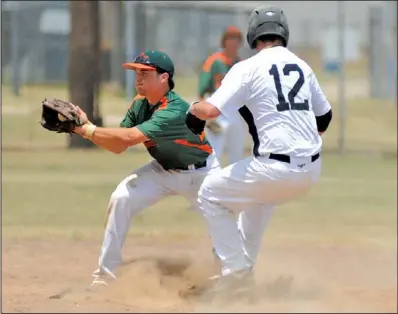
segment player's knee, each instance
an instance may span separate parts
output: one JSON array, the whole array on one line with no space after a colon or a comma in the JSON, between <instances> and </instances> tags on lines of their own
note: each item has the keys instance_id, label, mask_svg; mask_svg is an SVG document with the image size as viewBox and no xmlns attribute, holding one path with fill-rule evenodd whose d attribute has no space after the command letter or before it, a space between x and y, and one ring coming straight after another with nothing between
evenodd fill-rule
<instances>
[{"instance_id":1,"label":"player's knee","mask_svg":"<svg viewBox=\"0 0 398 314\"><path fill-rule=\"evenodd\" d=\"M210 201L214 198L216 193L214 193L217 185L218 178L217 173L213 173L213 174L207 176L204 180L198 192L198 200L203 199Z\"/></svg>"},{"instance_id":2,"label":"player's knee","mask_svg":"<svg viewBox=\"0 0 398 314\"><path fill-rule=\"evenodd\" d=\"M110 201L111 204L124 203L128 202L128 201L132 196L132 192L130 188L129 190L128 182L124 181L122 181L116 188L113 192L111 196Z\"/></svg>"},{"instance_id":3,"label":"player's knee","mask_svg":"<svg viewBox=\"0 0 398 314\"><path fill-rule=\"evenodd\" d=\"M206 177L203 181L199 189L198 194L198 199L200 199L204 197L204 196L208 194L208 188L209 190L208 183L209 180L207 179L212 175L210 175Z\"/></svg>"},{"instance_id":4,"label":"player's knee","mask_svg":"<svg viewBox=\"0 0 398 314\"><path fill-rule=\"evenodd\" d=\"M198 193L197 204L199 210L203 216L207 219L216 219L216 217L224 215L227 213L224 206L222 206L221 201L218 194L214 193L214 189L217 185L216 177L208 176L203 183Z\"/></svg>"},{"instance_id":5,"label":"player's knee","mask_svg":"<svg viewBox=\"0 0 398 314\"><path fill-rule=\"evenodd\" d=\"M127 201L129 197L128 192L123 189L118 187L118 188L115 189L110 198L110 203L113 204L114 204Z\"/></svg>"}]
</instances>

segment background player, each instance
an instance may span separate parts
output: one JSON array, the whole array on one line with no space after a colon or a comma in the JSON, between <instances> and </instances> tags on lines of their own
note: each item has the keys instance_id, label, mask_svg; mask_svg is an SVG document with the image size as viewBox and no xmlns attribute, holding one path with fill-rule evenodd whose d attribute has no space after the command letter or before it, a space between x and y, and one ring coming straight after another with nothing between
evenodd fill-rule
<instances>
[{"instance_id":1,"label":"background player","mask_svg":"<svg viewBox=\"0 0 398 314\"><path fill-rule=\"evenodd\" d=\"M238 28L231 26L226 29L222 36L221 41L221 51L216 52L208 57L202 67L199 78L198 94L200 100L203 100L206 95L211 95L221 84L222 79L232 66L241 60L238 53L242 45L242 34ZM243 158L244 154L244 146L245 142L244 131L244 124L239 115L234 115L228 120L222 116L207 122L207 129L206 134L220 162L225 148L226 147L228 158L228 163L231 164Z\"/></svg>"},{"instance_id":2,"label":"background player","mask_svg":"<svg viewBox=\"0 0 398 314\"><path fill-rule=\"evenodd\" d=\"M286 48L289 38L289 28L283 11L274 7L267 8L261 7L253 11L250 17L247 38L249 46L258 51L256 55L235 65L227 74L220 87L208 100L192 104L188 115L187 124L194 121L192 115L202 120L214 119L221 114L228 116L237 111L244 117L253 139L253 155L206 177L199 192L199 205L207 221L214 247L222 265L222 276L218 286L221 290L248 277L256 261L264 231L275 206L293 200L309 191L318 180L321 172L320 154L322 146L322 140L320 136L328 127L332 117L331 107L322 91L310 66ZM238 226L231 212L240 213ZM191 124L193 131L198 132Z\"/></svg>"},{"instance_id":3,"label":"background player","mask_svg":"<svg viewBox=\"0 0 398 314\"><path fill-rule=\"evenodd\" d=\"M87 122L84 126L75 128L75 132L90 140L99 146L115 153L121 153L130 146L143 143L154 160L126 177L116 188L110 199L107 215L106 228L99 259L99 267L93 274L94 278L93 285L100 284L106 284L105 279L106 275L115 278L115 270L122 260L122 247L133 216L137 214L143 209L154 204L166 196L178 194L184 196L195 205L198 190L205 176L211 171L218 168L218 162L203 132L197 136L191 132L185 124L186 113L190 105L173 92L174 84L173 80L174 70L173 62L166 53L158 51L147 51L137 57L133 63L127 63L122 66L127 69L132 69L136 71L136 80L135 85L139 95L134 100L119 128L103 128L97 127L88 122L85 113L79 110L81 118Z\"/></svg>"}]
</instances>

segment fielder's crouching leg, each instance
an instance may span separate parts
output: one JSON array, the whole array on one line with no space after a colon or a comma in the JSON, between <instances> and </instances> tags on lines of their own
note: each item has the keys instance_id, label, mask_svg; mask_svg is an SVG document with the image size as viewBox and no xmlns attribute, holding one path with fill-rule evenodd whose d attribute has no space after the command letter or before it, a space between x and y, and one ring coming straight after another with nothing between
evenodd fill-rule
<instances>
[{"instance_id":1,"label":"fielder's crouching leg","mask_svg":"<svg viewBox=\"0 0 398 314\"><path fill-rule=\"evenodd\" d=\"M99 269L101 274L106 274L115 278L115 271L122 261L122 250L125 239L130 226L132 217L137 214L143 209L155 203L163 196L163 192L157 184L153 177L157 175L152 170L152 166L149 166L143 167L141 173L131 175L124 179L117 187L112 194L110 200L105 223L105 234L100 252L99 263Z\"/></svg>"},{"instance_id":2,"label":"fielder's crouching leg","mask_svg":"<svg viewBox=\"0 0 398 314\"><path fill-rule=\"evenodd\" d=\"M106 226L104 238L100 253L99 264L100 268L104 270L105 272L113 274L113 272L122 261L122 256L121 254L124 241L129 228L131 218L134 211L134 206L129 206L131 198L126 184L122 181L112 194L110 200L106 220Z\"/></svg>"}]
</instances>

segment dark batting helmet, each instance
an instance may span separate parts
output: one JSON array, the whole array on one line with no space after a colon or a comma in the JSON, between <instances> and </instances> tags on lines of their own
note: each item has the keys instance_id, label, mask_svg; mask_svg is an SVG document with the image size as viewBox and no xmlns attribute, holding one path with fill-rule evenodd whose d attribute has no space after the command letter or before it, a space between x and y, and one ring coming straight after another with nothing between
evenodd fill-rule
<instances>
[{"instance_id":1,"label":"dark batting helmet","mask_svg":"<svg viewBox=\"0 0 398 314\"><path fill-rule=\"evenodd\" d=\"M256 40L260 37L266 35L272 35L277 36L281 38L284 46L286 47L288 43L289 37L289 29L288 25L287 20L282 10L276 7L261 7L254 10L251 14L249 18L249 25L247 35L247 41L252 50L256 48Z\"/></svg>"}]
</instances>

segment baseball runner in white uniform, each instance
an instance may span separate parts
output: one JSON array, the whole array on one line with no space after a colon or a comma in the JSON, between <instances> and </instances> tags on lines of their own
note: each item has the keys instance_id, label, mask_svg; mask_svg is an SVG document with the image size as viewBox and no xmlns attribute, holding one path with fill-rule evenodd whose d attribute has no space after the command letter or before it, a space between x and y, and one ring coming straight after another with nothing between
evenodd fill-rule
<instances>
[{"instance_id":1,"label":"baseball runner in white uniform","mask_svg":"<svg viewBox=\"0 0 398 314\"><path fill-rule=\"evenodd\" d=\"M195 115L201 122L221 115L227 117L238 110L247 123L249 131L253 139L253 155L206 177L199 192L198 204L206 219L215 250L219 257L222 265L220 282L235 283L250 274L256 262L265 228L276 206L293 200L307 193L318 180L321 172L321 157L322 139L320 135L327 129L332 118L331 107L321 89L314 73L309 65L286 48L289 38L289 29L283 10L273 7L262 7L253 11L250 17L247 40L251 48L259 51L256 55L235 65L226 75L221 85L207 101L193 103L186 120L189 128ZM234 214L239 214L238 225ZM198 132L192 125L191 130Z\"/></svg>"}]
</instances>

